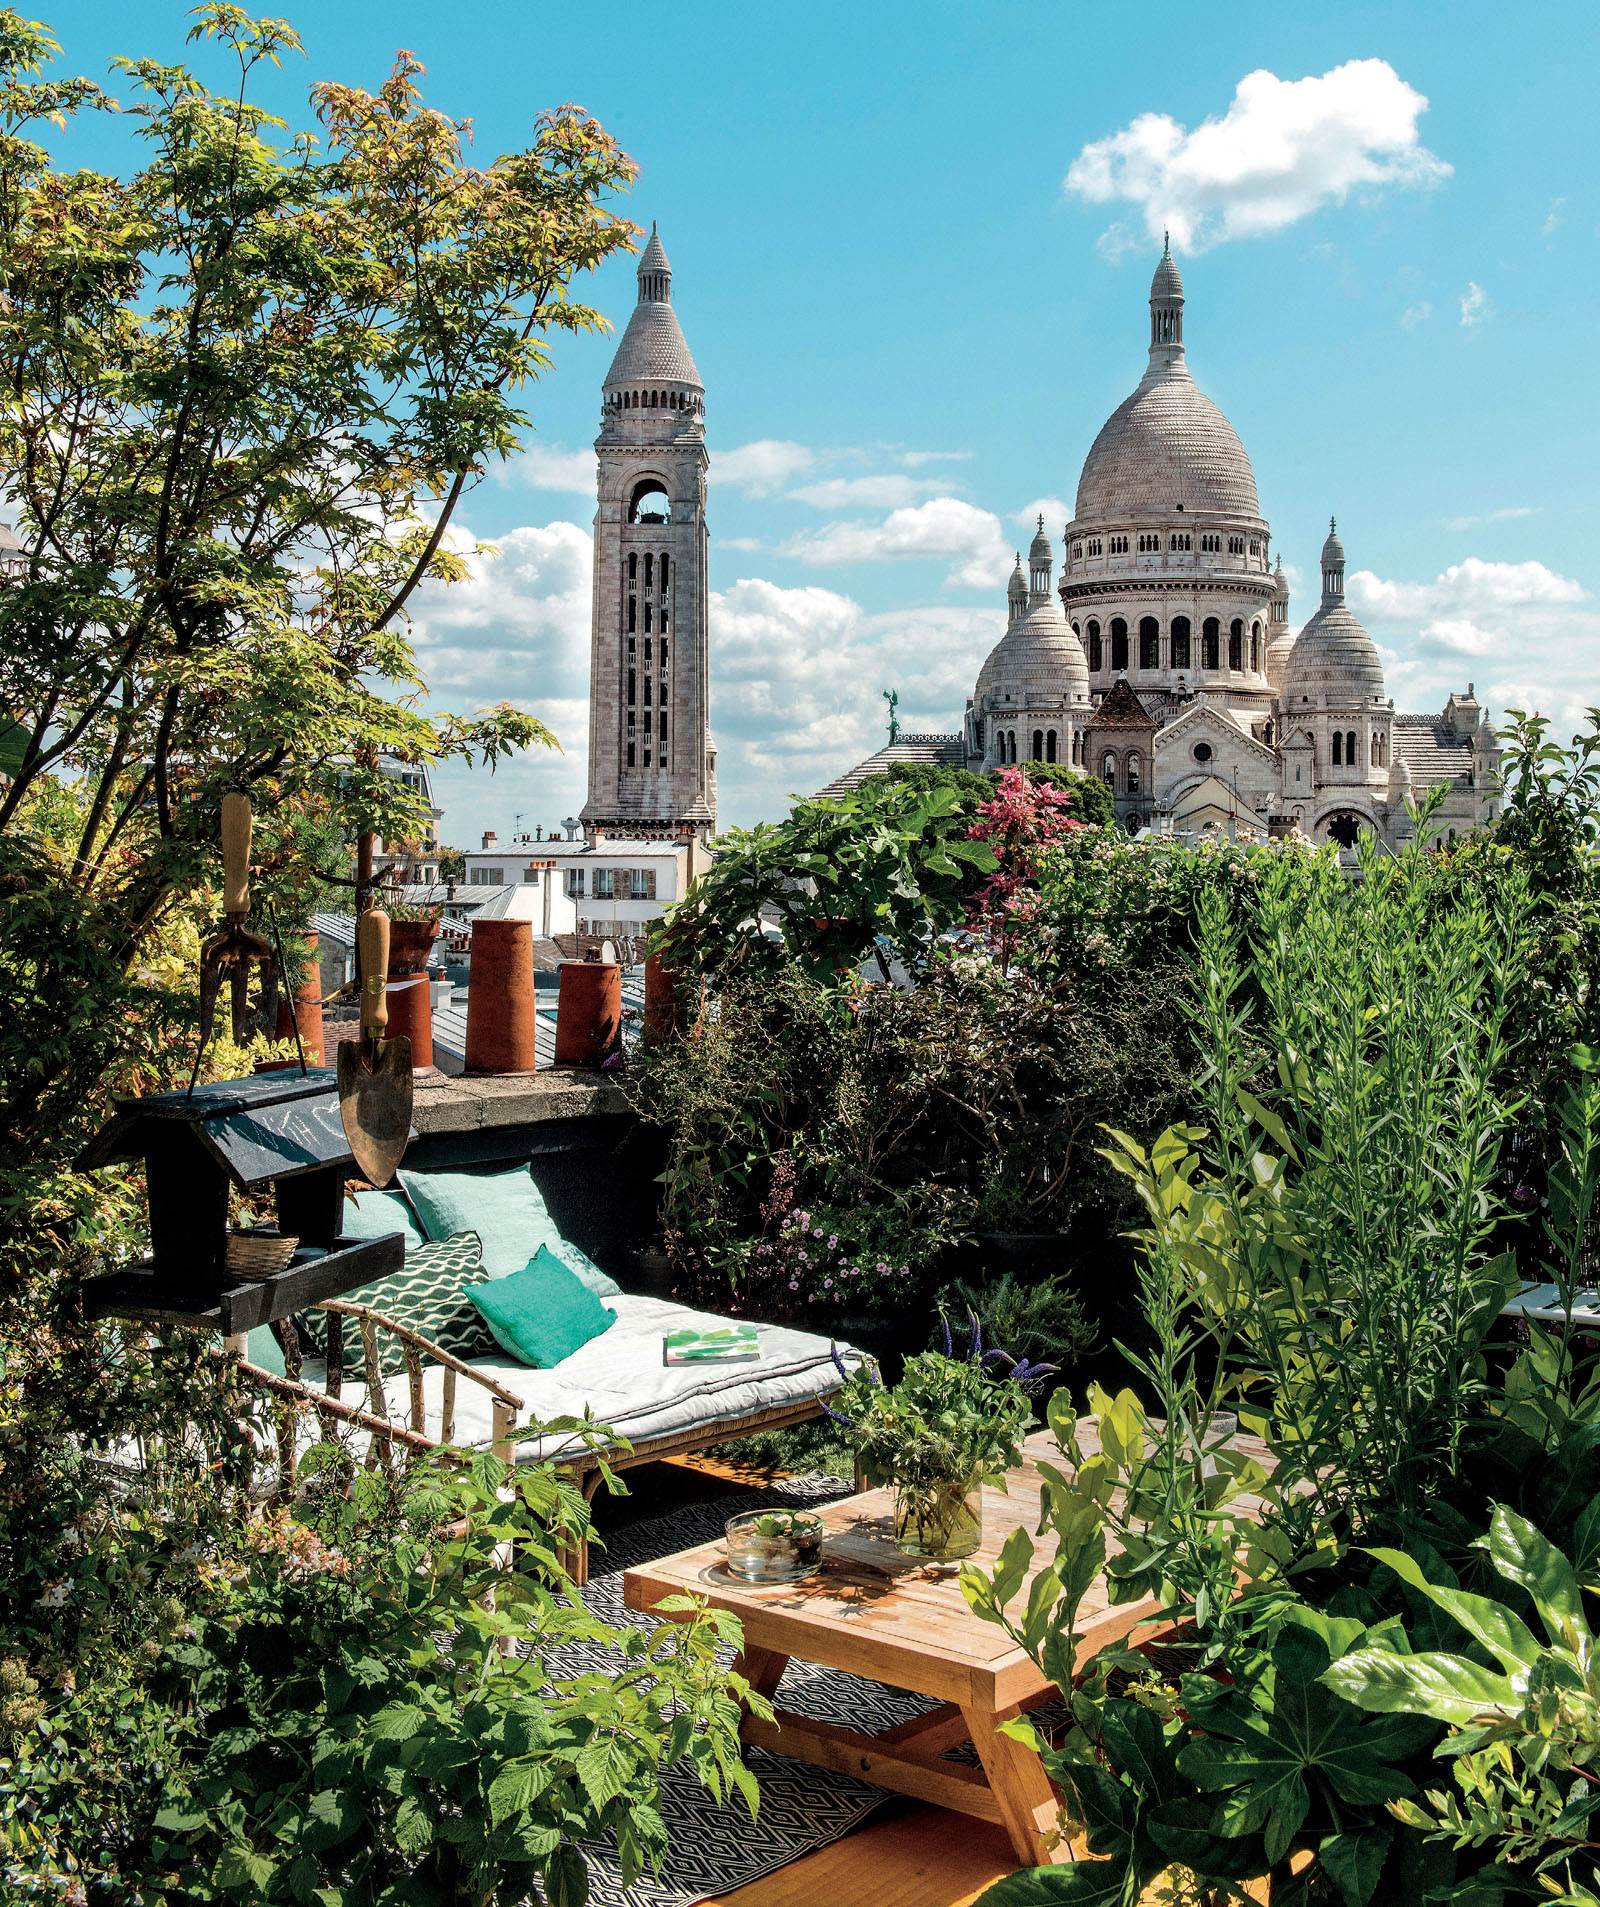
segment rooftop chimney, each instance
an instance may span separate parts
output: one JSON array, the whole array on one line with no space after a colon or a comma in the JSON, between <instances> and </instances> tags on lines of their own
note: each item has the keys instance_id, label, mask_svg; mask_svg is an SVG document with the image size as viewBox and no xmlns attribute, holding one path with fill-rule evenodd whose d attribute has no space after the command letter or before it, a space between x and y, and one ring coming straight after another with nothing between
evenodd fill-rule
<instances>
[{"instance_id":1,"label":"rooftop chimney","mask_svg":"<svg viewBox=\"0 0 1600 1907\"><path fill-rule=\"evenodd\" d=\"M483 832L482 839L482 850L487 851L497 846L497 834L491 830Z\"/></svg>"}]
</instances>

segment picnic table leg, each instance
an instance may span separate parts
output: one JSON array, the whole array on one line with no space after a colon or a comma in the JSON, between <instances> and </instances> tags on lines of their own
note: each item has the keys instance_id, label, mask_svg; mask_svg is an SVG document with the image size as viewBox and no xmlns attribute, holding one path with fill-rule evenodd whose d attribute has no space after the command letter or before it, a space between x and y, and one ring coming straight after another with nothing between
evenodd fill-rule
<instances>
[{"instance_id":1,"label":"picnic table leg","mask_svg":"<svg viewBox=\"0 0 1600 1907\"><path fill-rule=\"evenodd\" d=\"M1065 1838L1049 1847L1045 1841L1057 1831L1059 1804L1038 1754L1020 1742L1000 1732L997 1723L1012 1718L1019 1710L996 1713L963 1706L961 1710L1020 1865L1042 1866L1070 1858Z\"/></svg>"}]
</instances>

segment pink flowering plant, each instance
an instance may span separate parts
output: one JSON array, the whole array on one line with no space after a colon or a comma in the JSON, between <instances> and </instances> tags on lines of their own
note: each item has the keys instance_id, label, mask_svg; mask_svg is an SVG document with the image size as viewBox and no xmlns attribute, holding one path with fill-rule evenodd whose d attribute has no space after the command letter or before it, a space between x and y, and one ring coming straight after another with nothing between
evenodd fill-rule
<instances>
[{"instance_id":1,"label":"pink flowering plant","mask_svg":"<svg viewBox=\"0 0 1600 1907\"><path fill-rule=\"evenodd\" d=\"M1039 909L1039 886L1050 850L1073 832L1083 832L1083 823L1073 817L1073 796L1048 782L1031 780L1022 770L1009 768L1001 771L995 796L983 804L968 834L971 840L986 844L995 856L997 868L970 899L967 925L980 934L1003 963L1008 963Z\"/></svg>"}]
</instances>

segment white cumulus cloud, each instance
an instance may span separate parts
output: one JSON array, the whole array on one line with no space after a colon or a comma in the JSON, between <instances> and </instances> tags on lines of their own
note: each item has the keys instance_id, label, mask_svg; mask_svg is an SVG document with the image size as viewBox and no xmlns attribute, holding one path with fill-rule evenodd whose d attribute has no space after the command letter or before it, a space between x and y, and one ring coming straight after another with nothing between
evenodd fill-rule
<instances>
[{"instance_id":1,"label":"white cumulus cloud","mask_svg":"<svg viewBox=\"0 0 1600 1907\"><path fill-rule=\"evenodd\" d=\"M1143 216L1142 240L1159 242L1165 229L1181 249L1195 253L1227 240L1259 236L1282 230L1327 204L1390 187L1430 188L1450 175L1452 168L1421 143L1417 125L1429 102L1382 59L1351 60L1320 75L1285 81L1263 68L1241 78L1227 110L1190 130L1166 113L1143 113L1120 131L1084 146L1065 176L1065 190L1093 204L1128 203ZM1115 253L1142 239L1128 229L1114 226L1101 243Z\"/></svg>"},{"instance_id":2,"label":"white cumulus cloud","mask_svg":"<svg viewBox=\"0 0 1600 1907\"><path fill-rule=\"evenodd\" d=\"M1011 553L997 516L960 499L947 496L895 510L882 522L842 521L792 538L782 547L782 553L810 567L827 567L860 562L934 557L952 564L945 580L956 587L979 588L1004 582L1011 565Z\"/></svg>"},{"instance_id":3,"label":"white cumulus cloud","mask_svg":"<svg viewBox=\"0 0 1600 1907\"><path fill-rule=\"evenodd\" d=\"M595 496L597 483L597 460L593 450L568 450L563 446L533 444L503 464L493 467L497 479L504 482L524 482L533 488Z\"/></svg>"},{"instance_id":4,"label":"white cumulus cloud","mask_svg":"<svg viewBox=\"0 0 1600 1907\"><path fill-rule=\"evenodd\" d=\"M949 489L948 481L942 478L918 479L899 472L879 475L824 479L787 492L791 498L822 509L889 508L905 505Z\"/></svg>"},{"instance_id":5,"label":"white cumulus cloud","mask_svg":"<svg viewBox=\"0 0 1600 1907\"><path fill-rule=\"evenodd\" d=\"M1403 708L1439 707L1450 690L1461 690L1473 679L1496 719L1509 707L1538 707L1562 724L1592 698L1600 666L1600 622L1581 583L1540 562L1502 563L1474 557L1445 569L1431 581L1386 580L1366 570L1349 577L1349 598L1354 612L1383 632L1387 687Z\"/></svg>"},{"instance_id":6,"label":"white cumulus cloud","mask_svg":"<svg viewBox=\"0 0 1600 1907\"><path fill-rule=\"evenodd\" d=\"M1487 296L1482 287L1470 280L1467 287L1460 297L1460 326L1472 329L1490 313Z\"/></svg>"},{"instance_id":7,"label":"white cumulus cloud","mask_svg":"<svg viewBox=\"0 0 1600 1907\"><path fill-rule=\"evenodd\" d=\"M817 462L817 453L805 445L787 440L762 439L724 451L712 451L708 473L710 482L733 485L756 497L766 496L783 489L796 477L810 471Z\"/></svg>"}]
</instances>

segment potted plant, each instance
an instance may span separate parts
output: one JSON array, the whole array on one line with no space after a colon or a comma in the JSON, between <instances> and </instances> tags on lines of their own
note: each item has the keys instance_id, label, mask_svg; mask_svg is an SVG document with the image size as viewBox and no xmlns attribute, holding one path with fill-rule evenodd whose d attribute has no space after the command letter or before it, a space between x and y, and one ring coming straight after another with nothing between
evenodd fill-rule
<instances>
[{"instance_id":1,"label":"potted plant","mask_svg":"<svg viewBox=\"0 0 1600 1907\"><path fill-rule=\"evenodd\" d=\"M862 1365L850 1374L827 1414L843 1425L869 1483L894 1489L894 1543L904 1553L943 1563L971 1555L982 1539L982 1484L1004 1488L1005 1472L1020 1460L1022 1437L1035 1420L1023 1384L1043 1373L998 1349L983 1350L980 1320L969 1312L970 1339L963 1356L956 1357L946 1322L943 1349L907 1358L902 1379L892 1387L883 1386L872 1368ZM844 1374L844 1364L835 1351L835 1363Z\"/></svg>"},{"instance_id":2,"label":"potted plant","mask_svg":"<svg viewBox=\"0 0 1600 1907\"><path fill-rule=\"evenodd\" d=\"M441 906L433 903L415 903L384 898L383 903L390 920L389 974L392 978L420 974L426 970L432 946L440 931Z\"/></svg>"}]
</instances>

